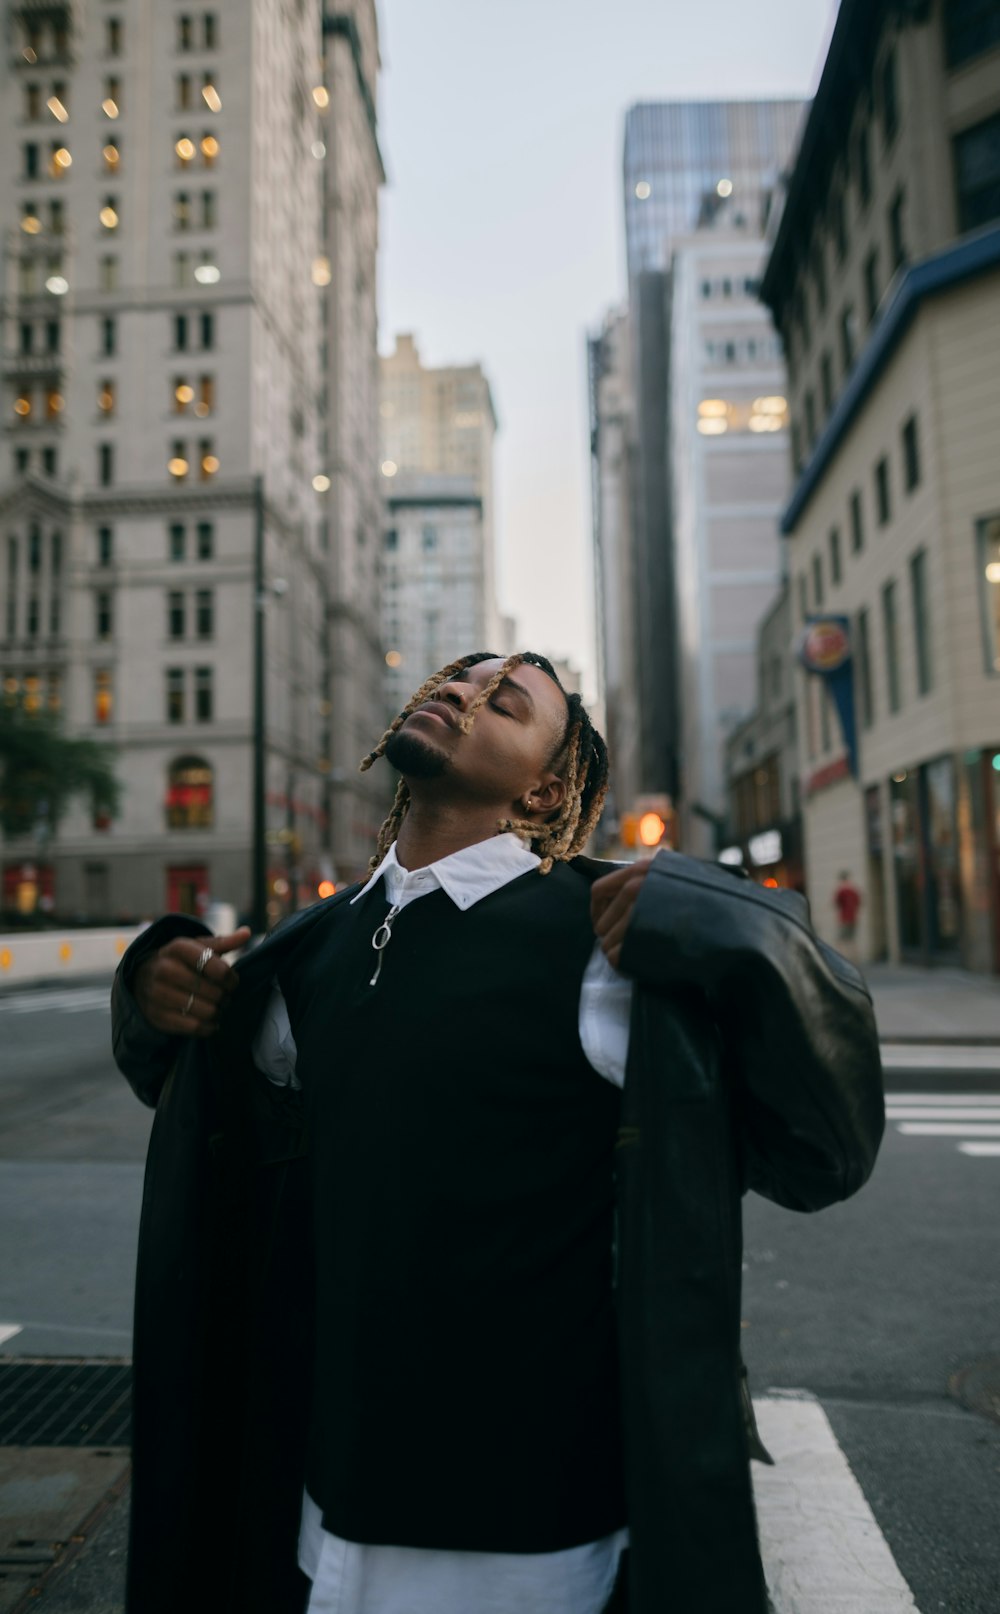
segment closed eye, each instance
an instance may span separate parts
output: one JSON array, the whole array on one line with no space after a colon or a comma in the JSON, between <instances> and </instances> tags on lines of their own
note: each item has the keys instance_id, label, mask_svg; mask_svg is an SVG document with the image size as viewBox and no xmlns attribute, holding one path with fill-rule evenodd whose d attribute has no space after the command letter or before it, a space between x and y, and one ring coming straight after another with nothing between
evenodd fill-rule
<instances>
[{"instance_id":1,"label":"closed eye","mask_svg":"<svg viewBox=\"0 0 1000 1614\"><path fill-rule=\"evenodd\" d=\"M509 717L514 717L516 714L502 707L495 701L491 701L490 704L493 709L502 715Z\"/></svg>"}]
</instances>

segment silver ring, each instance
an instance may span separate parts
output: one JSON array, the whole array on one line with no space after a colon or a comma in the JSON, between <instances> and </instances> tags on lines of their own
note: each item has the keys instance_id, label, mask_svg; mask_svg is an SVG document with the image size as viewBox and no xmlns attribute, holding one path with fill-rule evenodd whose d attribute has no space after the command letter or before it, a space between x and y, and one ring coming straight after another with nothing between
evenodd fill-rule
<instances>
[{"instance_id":1,"label":"silver ring","mask_svg":"<svg viewBox=\"0 0 1000 1614\"><path fill-rule=\"evenodd\" d=\"M197 974L201 975L209 962L213 956L213 950L209 947L205 947L200 954L198 959L194 967Z\"/></svg>"},{"instance_id":2,"label":"silver ring","mask_svg":"<svg viewBox=\"0 0 1000 1614\"><path fill-rule=\"evenodd\" d=\"M183 1017L188 1016L194 1001L195 993L192 991L182 1012Z\"/></svg>"}]
</instances>

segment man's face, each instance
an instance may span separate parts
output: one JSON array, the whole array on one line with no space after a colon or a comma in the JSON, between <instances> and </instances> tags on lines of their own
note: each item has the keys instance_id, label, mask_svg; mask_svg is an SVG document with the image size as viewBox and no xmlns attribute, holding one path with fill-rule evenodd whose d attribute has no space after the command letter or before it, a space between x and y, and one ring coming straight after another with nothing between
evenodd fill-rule
<instances>
[{"instance_id":1,"label":"man's face","mask_svg":"<svg viewBox=\"0 0 1000 1614\"><path fill-rule=\"evenodd\" d=\"M450 792L496 807L513 818L525 816L521 804L526 794L555 790L556 799L542 795L552 811L560 803L559 784L549 765L560 745L566 727L567 705L561 689L539 668L526 663L516 666L476 715L470 733L463 733L459 725L475 698L503 666L501 658L463 669L440 685L429 699L409 716L386 747L385 755L412 787L420 781L442 780Z\"/></svg>"}]
</instances>

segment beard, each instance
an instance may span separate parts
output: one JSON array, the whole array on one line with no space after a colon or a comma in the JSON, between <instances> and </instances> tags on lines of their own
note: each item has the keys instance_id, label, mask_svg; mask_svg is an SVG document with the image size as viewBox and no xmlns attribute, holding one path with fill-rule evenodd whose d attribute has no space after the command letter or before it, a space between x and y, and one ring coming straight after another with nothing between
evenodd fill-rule
<instances>
[{"instance_id":1,"label":"beard","mask_svg":"<svg viewBox=\"0 0 1000 1614\"><path fill-rule=\"evenodd\" d=\"M408 732L403 728L396 732L386 744L384 755L389 762L401 775L414 779L430 780L442 776L448 765L448 758L415 732Z\"/></svg>"}]
</instances>

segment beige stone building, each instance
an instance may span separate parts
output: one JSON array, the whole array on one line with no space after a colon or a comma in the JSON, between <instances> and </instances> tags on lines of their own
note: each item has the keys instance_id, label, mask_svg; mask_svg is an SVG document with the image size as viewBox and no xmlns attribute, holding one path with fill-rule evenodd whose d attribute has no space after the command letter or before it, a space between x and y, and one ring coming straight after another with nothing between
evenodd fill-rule
<instances>
[{"instance_id":1,"label":"beige stone building","mask_svg":"<svg viewBox=\"0 0 1000 1614\"><path fill-rule=\"evenodd\" d=\"M376 486L361 457L375 455L374 220L380 169L371 155L376 55L373 5L339 8L343 28L317 4L291 7L269 0L248 11L235 0L184 14L146 0L102 6L9 4L7 47L0 61L3 412L0 436L0 664L7 699L60 707L70 730L111 741L124 787L122 814L113 822L78 805L51 843L43 833L2 849L7 899L33 862L58 912L104 918L227 901L243 912L251 904L255 535L262 534L266 663L266 826L271 913L312 895L340 852L329 826L337 740L352 709L340 669L364 659L332 629L353 601L370 641L378 525ZM368 709L348 737L353 765L370 739ZM329 393L357 399L358 424L333 413ZM335 231L329 224L342 179L353 202ZM359 846L379 816L365 807L353 813ZM345 359L335 340L344 323L357 335ZM365 146L353 169L347 149L355 138ZM351 100L365 105L364 122L351 121ZM338 364L354 366L342 388Z\"/></svg>"},{"instance_id":2,"label":"beige stone building","mask_svg":"<svg viewBox=\"0 0 1000 1614\"><path fill-rule=\"evenodd\" d=\"M798 695L807 884L819 933L836 938L831 892L844 869L863 890L861 956L957 963L982 971L1000 970L1000 453L1000 23L996 9L935 2L905 8L844 0L762 286L787 347L796 484L782 523L791 540L792 602L796 634L810 617L843 617L850 633L859 758L855 777L840 726L818 677L800 674Z\"/></svg>"},{"instance_id":3,"label":"beige stone building","mask_svg":"<svg viewBox=\"0 0 1000 1614\"><path fill-rule=\"evenodd\" d=\"M386 659L384 683L387 709L395 712L421 682L460 650L486 648L509 651L510 622L499 615L496 599L493 447L497 423L489 382L479 365L424 367L412 334L398 335L393 352L382 358L380 395L382 488L388 514L383 537L382 614Z\"/></svg>"}]
</instances>

